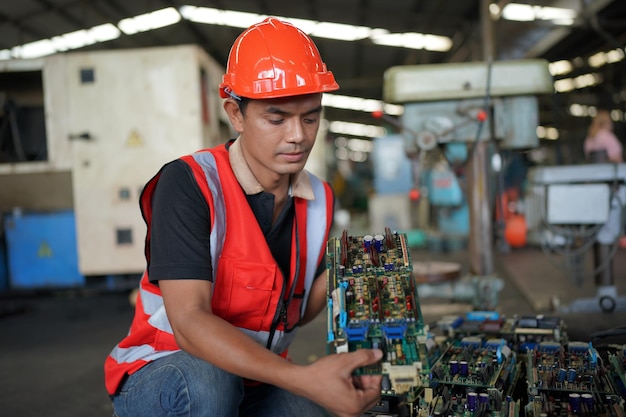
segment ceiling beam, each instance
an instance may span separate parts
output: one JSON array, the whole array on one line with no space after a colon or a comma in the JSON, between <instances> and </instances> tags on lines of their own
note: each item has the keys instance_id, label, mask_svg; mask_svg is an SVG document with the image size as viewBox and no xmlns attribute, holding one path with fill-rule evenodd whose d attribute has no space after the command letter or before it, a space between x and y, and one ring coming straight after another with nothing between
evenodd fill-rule
<instances>
[{"instance_id":1,"label":"ceiling beam","mask_svg":"<svg viewBox=\"0 0 626 417\"><path fill-rule=\"evenodd\" d=\"M84 23L79 19L78 19L69 13L66 8L60 7L48 0L34 0L38 3L43 6L46 12L53 11L68 22L78 29L84 28Z\"/></svg>"},{"instance_id":2,"label":"ceiling beam","mask_svg":"<svg viewBox=\"0 0 626 417\"><path fill-rule=\"evenodd\" d=\"M37 40L39 39L43 39L47 36L43 32L23 24L18 19L13 19L2 13L0 13L0 22L5 22L17 28L21 32L26 34L32 37ZM0 48L11 48L18 45L11 45L4 42L0 42Z\"/></svg>"}]
</instances>

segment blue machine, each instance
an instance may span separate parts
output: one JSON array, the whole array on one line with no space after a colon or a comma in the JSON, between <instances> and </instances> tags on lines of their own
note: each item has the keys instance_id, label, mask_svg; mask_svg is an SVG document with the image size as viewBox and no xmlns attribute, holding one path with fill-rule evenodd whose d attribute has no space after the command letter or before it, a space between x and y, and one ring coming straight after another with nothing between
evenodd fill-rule
<instances>
[{"instance_id":1,"label":"blue machine","mask_svg":"<svg viewBox=\"0 0 626 417\"><path fill-rule=\"evenodd\" d=\"M450 164L463 163L467 158L467 146L463 143L447 143L444 149L446 162L437 163L434 167L423 174L423 180L428 190L429 201L432 206L437 229L443 236L466 237L469 233L469 208L460 183L461 178L457 176Z\"/></svg>"},{"instance_id":2,"label":"blue machine","mask_svg":"<svg viewBox=\"0 0 626 417\"><path fill-rule=\"evenodd\" d=\"M8 276L9 285L11 289L32 289L74 287L83 286L85 282L84 276L80 274L78 266L75 219L73 211L61 211L41 213L24 213L16 212L8 215L4 218L7 252Z\"/></svg>"}]
</instances>

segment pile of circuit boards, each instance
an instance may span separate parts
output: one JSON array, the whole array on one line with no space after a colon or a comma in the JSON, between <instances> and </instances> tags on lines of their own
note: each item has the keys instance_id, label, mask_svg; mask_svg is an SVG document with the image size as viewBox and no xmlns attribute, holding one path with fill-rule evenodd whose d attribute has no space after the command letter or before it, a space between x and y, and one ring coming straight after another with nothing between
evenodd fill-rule
<instances>
[{"instance_id":1,"label":"pile of circuit boards","mask_svg":"<svg viewBox=\"0 0 626 417\"><path fill-rule=\"evenodd\" d=\"M568 340L564 323L558 317L528 316L505 318L494 312L471 312L463 315L442 317L431 330L423 321L406 235L386 229L382 234L350 236L345 230L340 238L330 238L327 248L327 315L327 353L349 352L364 348L380 348L384 354L380 363L355 370L356 375L379 374L383 376L381 402L369 412L368 416L428 417L432 416L495 417L565 417L578 416L623 417L626 394L626 345L613 346L600 352L590 343Z\"/></svg>"}]
</instances>

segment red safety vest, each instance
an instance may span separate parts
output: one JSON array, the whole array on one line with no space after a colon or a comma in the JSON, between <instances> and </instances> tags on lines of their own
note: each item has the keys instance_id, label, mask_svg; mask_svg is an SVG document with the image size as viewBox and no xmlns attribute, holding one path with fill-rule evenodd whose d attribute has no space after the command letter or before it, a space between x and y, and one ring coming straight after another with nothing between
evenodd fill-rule
<instances>
[{"instance_id":1,"label":"red safety vest","mask_svg":"<svg viewBox=\"0 0 626 417\"><path fill-rule=\"evenodd\" d=\"M230 165L228 151L224 145L180 158L190 166L198 185L209 205L211 218L210 247L213 270L213 284L212 307L213 313L225 319L277 354L284 354L295 335L300 318L305 310L317 267L324 256L332 222L333 197L329 184L308 173L315 197L312 201L294 197L295 211L292 239L290 276L285 279L271 253L264 236ZM167 317L159 287L151 283L145 271L140 283L140 290L129 334L112 350L105 362L105 384L110 395L116 393L125 376L133 373L149 362L180 350ZM151 198L159 178L160 172L146 186L141 198L142 213L148 226L146 237L146 255L149 261Z\"/></svg>"}]
</instances>

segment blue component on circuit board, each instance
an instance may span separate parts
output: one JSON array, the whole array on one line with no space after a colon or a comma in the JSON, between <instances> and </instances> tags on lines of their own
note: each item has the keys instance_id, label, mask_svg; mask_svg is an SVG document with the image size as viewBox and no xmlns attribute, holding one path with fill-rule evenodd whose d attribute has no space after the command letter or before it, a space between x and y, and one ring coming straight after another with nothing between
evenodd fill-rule
<instances>
[{"instance_id":1,"label":"blue component on circuit board","mask_svg":"<svg viewBox=\"0 0 626 417\"><path fill-rule=\"evenodd\" d=\"M408 327L406 322L397 321L392 323L385 323L382 327L383 334L389 339L400 339L404 338Z\"/></svg>"},{"instance_id":2,"label":"blue component on circuit board","mask_svg":"<svg viewBox=\"0 0 626 417\"><path fill-rule=\"evenodd\" d=\"M369 327L368 322L362 322L358 323L352 323L343 329L345 332L349 341L353 342L358 341L362 341L366 340Z\"/></svg>"},{"instance_id":3,"label":"blue component on circuit board","mask_svg":"<svg viewBox=\"0 0 626 417\"><path fill-rule=\"evenodd\" d=\"M495 320L499 319L499 313L494 311L472 311L466 313L466 319L470 321L476 321Z\"/></svg>"}]
</instances>

